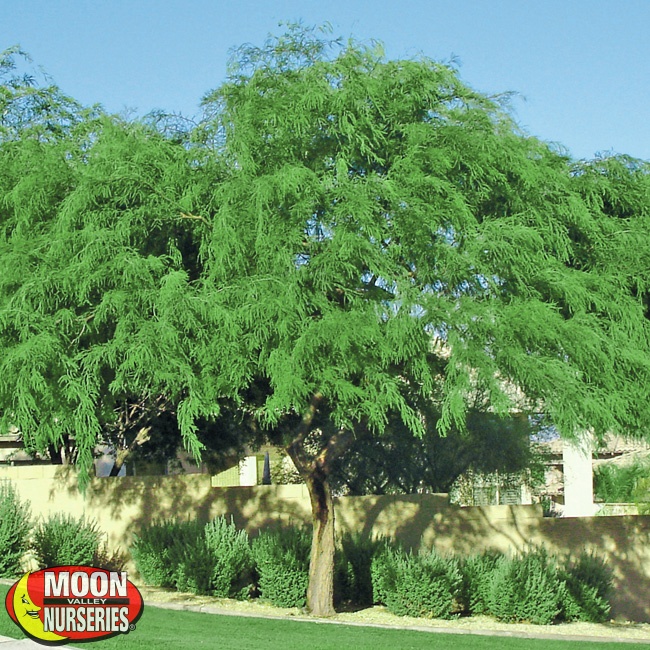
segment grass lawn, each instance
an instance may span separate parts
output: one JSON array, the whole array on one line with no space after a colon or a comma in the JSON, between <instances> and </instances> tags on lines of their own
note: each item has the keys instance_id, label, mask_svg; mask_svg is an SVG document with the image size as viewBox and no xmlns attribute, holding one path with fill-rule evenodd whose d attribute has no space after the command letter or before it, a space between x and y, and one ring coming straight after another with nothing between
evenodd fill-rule
<instances>
[{"instance_id":1,"label":"grass lawn","mask_svg":"<svg viewBox=\"0 0 650 650\"><path fill-rule=\"evenodd\" d=\"M134 632L97 642L97 650L130 649L155 650L160 649L189 650L200 647L228 650L254 650L260 648L267 650L342 650L347 649L400 650L417 649L438 650L593 650L594 644L587 642L578 642L458 635L291 621L206 614L183 611L176 611L147 606ZM4 598L9 588L0 584L0 595L3 604L0 616L0 635L25 638L18 627L12 622L4 608ZM620 650L631 646L615 643L597 643L598 650ZM88 650L89 644L78 644L78 647Z\"/></svg>"}]
</instances>

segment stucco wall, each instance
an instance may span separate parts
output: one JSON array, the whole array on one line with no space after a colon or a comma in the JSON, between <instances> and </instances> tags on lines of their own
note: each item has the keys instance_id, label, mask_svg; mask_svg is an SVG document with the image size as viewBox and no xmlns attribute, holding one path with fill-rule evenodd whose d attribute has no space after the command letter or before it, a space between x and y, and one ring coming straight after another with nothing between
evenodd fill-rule
<instances>
[{"instance_id":1,"label":"stucco wall","mask_svg":"<svg viewBox=\"0 0 650 650\"><path fill-rule=\"evenodd\" d=\"M616 578L612 615L630 620L650 622L650 516L628 516L551 519L542 517L540 506L498 506L459 508L448 504L446 495L409 495L399 496L340 498L336 504L336 520L339 531L360 531L393 537L414 548L433 546L441 552L473 553L490 548L505 551L524 548L530 544L543 544L553 552L576 554L583 548L595 549L609 559ZM196 517L206 521L221 514L233 517L236 523L252 532L269 526L310 521L309 499L304 486L267 486L224 488L212 487L210 476L202 475L93 479L84 497L79 493L76 474L67 467L37 466L0 468L0 477L12 480L22 497L31 501L32 513L37 517L59 512L96 518L101 528L107 532L112 546L126 549L141 526L157 518Z\"/></svg>"}]
</instances>

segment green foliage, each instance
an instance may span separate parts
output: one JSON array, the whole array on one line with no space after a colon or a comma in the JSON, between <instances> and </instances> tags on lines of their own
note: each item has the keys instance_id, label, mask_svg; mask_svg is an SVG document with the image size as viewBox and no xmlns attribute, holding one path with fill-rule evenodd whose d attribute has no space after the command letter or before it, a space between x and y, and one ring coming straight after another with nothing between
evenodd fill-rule
<instances>
[{"instance_id":1,"label":"green foliage","mask_svg":"<svg viewBox=\"0 0 650 650\"><path fill-rule=\"evenodd\" d=\"M638 480L635 490L632 495L634 503L637 505L639 515L650 514L650 477L645 477Z\"/></svg>"},{"instance_id":2,"label":"green foliage","mask_svg":"<svg viewBox=\"0 0 650 650\"><path fill-rule=\"evenodd\" d=\"M77 519L71 515L56 513L38 523L33 532L31 546L36 562L40 568L61 565L91 565L103 550L102 543L104 535L99 529L96 521L87 519L83 516Z\"/></svg>"},{"instance_id":3,"label":"green foliage","mask_svg":"<svg viewBox=\"0 0 650 650\"><path fill-rule=\"evenodd\" d=\"M309 561L311 545L311 530L291 527L261 533L252 543L253 555L258 575L258 584L261 597L267 599L274 605L280 607L305 607L309 572Z\"/></svg>"},{"instance_id":4,"label":"green foliage","mask_svg":"<svg viewBox=\"0 0 650 650\"><path fill-rule=\"evenodd\" d=\"M213 573L213 556L205 538L203 527L198 522L194 522L194 534L182 544L175 542L170 549L169 557L173 569L172 578L174 587L178 590L184 592L190 592L201 595L211 594L211 581Z\"/></svg>"},{"instance_id":5,"label":"green foliage","mask_svg":"<svg viewBox=\"0 0 650 650\"><path fill-rule=\"evenodd\" d=\"M162 520L142 527L139 534L134 536L134 540L130 550L138 572L146 584L168 588L175 586L175 576L177 555L182 553L182 549L196 545L203 532L203 526L193 521Z\"/></svg>"},{"instance_id":6,"label":"green foliage","mask_svg":"<svg viewBox=\"0 0 650 650\"><path fill-rule=\"evenodd\" d=\"M320 399L307 435L299 437L300 452L311 460L357 428L380 434L395 414L417 436L425 433L420 404L433 400L439 415L435 425L440 434L463 429L473 408L506 416L521 394L525 409L542 403L564 437L589 427L598 435L613 430L647 434L650 410L650 320L646 318L650 285L649 164L620 156L577 164L539 140L522 133L498 102L465 86L454 68L425 59L386 61L380 48L323 42L314 31L295 27L260 48L240 48L227 82L204 98L205 118L195 131L177 138L161 127L90 114L70 105L53 86L33 93L13 75L11 51L0 58L0 74L12 81L0 96L0 107L10 109L11 129L0 143L0 426L17 425L29 450L42 449L75 438L82 478L87 480L94 446L118 419L121 404L163 395L173 407L184 446L198 457L203 447L197 428L231 403L253 429L287 445L316 395Z\"/></svg>"},{"instance_id":7,"label":"green foliage","mask_svg":"<svg viewBox=\"0 0 650 650\"><path fill-rule=\"evenodd\" d=\"M135 536L131 551L139 574L147 584L165 587L173 587L179 590L222 597L244 598L250 594L253 568L249 540L246 532L237 530L233 522L228 523L223 516L204 525L197 521L165 520L143 527L139 535Z\"/></svg>"},{"instance_id":8,"label":"green foliage","mask_svg":"<svg viewBox=\"0 0 650 650\"><path fill-rule=\"evenodd\" d=\"M534 139L523 137L496 104L464 87L453 69L427 61L384 61L376 50L352 44L328 60L309 34L300 41L294 32L271 47L243 51L249 66L206 100L206 106L222 109L217 118L225 133L224 152L238 167L225 177L213 222L210 277L225 279L209 293L233 306L231 326L249 332L258 377L268 377L272 388L259 413L275 426L286 414L303 411L315 389L322 392L336 426L351 426L366 417L372 430L382 430L389 412L396 411L412 431L423 433L403 388L406 377L411 391L427 397L434 388L440 407L439 430L447 433L455 423L461 431L471 394L478 392L503 415L513 401L495 377L507 377L529 396L543 398L555 422L567 436L586 421L601 432L620 420L638 426L643 420L626 411L628 391L639 391L631 366L647 373L647 367L632 360L647 357L642 330L646 330L637 299L616 288L623 282L613 256L619 246L609 237L619 226L606 222L584 202L568 161ZM576 264L586 241L597 250L588 264ZM626 345L623 331L635 332L627 342L641 357L619 353ZM430 354L433 334L450 355ZM234 358L230 371L250 366ZM645 225L635 221L636 232L645 237ZM624 364L615 369L608 360L616 358ZM280 52L292 54L279 62ZM637 174L632 183L646 182Z\"/></svg>"},{"instance_id":9,"label":"green foliage","mask_svg":"<svg viewBox=\"0 0 650 650\"><path fill-rule=\"evenodd\" d=\"M373 603L385 605L395 582L395 567L399 558L403 552L400 546L388 540L383 540L381 544L374 554L371 565L371 574L373 593Z\"/></svg>"},{"instance_id":10,"label":"green foliage","mask_svg":"<svg viewBox=\"0 0 650 650\"><path fill-rule=\"evenodd\" d=\"M612 587L612 572L603 559L592 553L583 552L576 559L551 557L543 547L534 547L512 557L491 551L465 558L443 557L433 551L407 552L388 538L371 539L360 534L342 536L336 563L336 593L339 603L351 603L358 606L385 605L395 614L408 616L446 618L462 613L471 615L486 614L503 621L548 624L558 621L604 622L610 611L609 598ZM280 607L304 607L307 588L311 534L307 529L291 527L262 532L249 547L248 536L222 517L203 527L195 523L161 522L143 529L132 550L138 571L147 583L174 587L180 590L230 597L243 597L251 592L251 574L256 574L258 591L263 598Z\"/></svg>"},{"instance_id":11,"label":"green foliage","mask_svg":"<svg viewBox=\"0 0 650 650\"><path fill-rule=\"evenodd\" d=\"M0 577L7 578L13 577L19 574L21 570L21 560L28 548L29 542L29 534L31 530L31 521L30 504L21 500L14 486L9 482L2 480L0 484Z\"/></svg>"},{"instance_id":12,"label":"green foliage","mask_svg":"<svg viewBox=\"0 0 650 650\"><path fill-rule=\"evenodd\" d=\"M30 56L16 45L0 52L0 143L28 137L52 142L62 137L81 121L90 119L99 112L97 108L85 109L77 102L63 93L42 71L33 66Z\"/></svg>"},{"instance_id":13,"label":"green foliage","mask_svg":"<svg viewBox=\"0 0 650 650\"><path fill-rule=\"evenodd\" d=\"M462 579L462 584L458 600L463 611L471 615L485 614L489 613L490 586L493 574L501 554L495 552L487 551L480 555L474 555L463 559L460 564Z\"/></svg>"},{"instance_id":14,"label":"green foliage","mask_svg":"<svg viewBox=\"0 0 650 650\"><path fill-rule=\"evenodd\" d=\"M559 576L555 559L550 557L544 548L534 548L513 557L504 556L498 559L494 568L488 594L488 611L499 620L510 622L527 622L535 624L552 624L561 612L560 601L563 584Z\"/></svg>"},{"instance_id":15,"label":"green foliage","mask_svg":"<svg viewBox=\"0 0 650 650\"><path fill-rule=\"evenodd\" d=\"M375 556L385 548L387 541L383 538L372 538L362 533L346 533L341 537L338 553L335 586L335 591L339 601L349 601L359 606L371 606L374 602L372 567Z\"/></svg>"},{"instance_id":16,"label":"green foliage","mask_svg":"<svg viewBox=\"0 0 650 650\"><path fill-rule=\"evenodd\" d=\"M577 559L567 558L566 564L560 571L560 575L566 586L563 592L562 605L562 618L567 621L585 621L597 623L607 621L611 607L609 601L613 584L613 575L611 570L603 559L594 554L583 551Z\"/></svg>"},{"instance_id":17,"label":"green foliage","mask_svg":"<svg viewBox=\"0 0 650 650\"><path fill-rule=\"evenodd\" d=\"M103 118L54 142L22 140L0 147L0 203L3 207L0 242L0 344L3 348L0 404L5 426L13 424L21 430L28 450L44 450L70 436L76 440L79 463L84 471L91 465L93 447L118 418L124 402L153 401L157 394L173 398L164 379L167 373L155 356L169 349L171 332L164 322L151 322L154 297L166 300L173 288L184 252L190 254L187 232L178 232L180 208L174 207L173 173L181 171L184 151L176 150L146 128ZM187 444L196 452L200 444L191 440ZM148 380L159 371L157 386ZM148 188L159 185L162 189L151 192ZM167 193L172 195L164 209Z\"/></svg>"},{"instance_id":18,"label":"green foliage","mask_svg":"<svg viewBox=\"0 0 650 650\"><path fill-rule=\"evenodd\" d=\"M551 556L542 548L531 548L526 552L510 557L494 552L487 552L466 558L461 562L462 586L459 603L463 611L469 614L490 614L501 620L510 622L523 621L539 624L547 624L559 621L575 621L602 622L606 620L610 610L609 598L612 587L612 572L603 559L592 553L582 552L576 559L569 556L562 558Z\"/></svg>"},{"instance_id":19,"label":"green foliage","mask_svg":"<svg viewBox=\"0 0 650 650\"><path fill-rule=\"evenodd\" d=\"M249 595L252 581L253 561L249 538L245 530L237 530L233 520L228 523L224 517L218 517L205 526L205 538L212 560L212 571L210 587L210 593L215 596L226 597L245 597Z\"/></svg>"},{"instance_id":20,"label":"green foliage","mask_svg":"<svg viewBox=\"0 0 650 650\"><path fill-rule=\"evenodd\" d=\"M430 618L450 618L454 612L457 598L461 591L462 578L457 561L452 558L443 558L433 551L416 554L398 551L389 555L393 564L387 571L382 588L386 589L386 605L391 612L401 616L410 616Z\"/></svg>"},{"instance_id":21,"label":"green foliage","mask_svg":"<svg viewBox=\"0 0 650 650\"><path fill-rule=\"evenodd\" d=\"M444 437L436 430L440 415L433 404L420 405L420 412L427 430L422 438L415 437L396 414L389 418L386 428L379 437L366 430L359 432L345 454L334 463L330 483L337 492L351 495L429 492L448 493L459 476L471 470L483 473L519 473L525 480L528 470L538 469L539 456L531 446L530 439L535 430L526 417L513 417L501 418L489 413L470 411L465 419L466 431L462 432L456 426Z\"/></svg>"},{"instance_id":22,"label":"green foliage","mask_svg":"<svg viewBox=\"0 0 650 650\"><path fill-rule=\"evenodd\" d=\"M120 572L125 571L127 566L128 558L127 554L120 548L114 549L110 549L106 540L98 549L96 552L92 562L92 566L104 569L109 571Z\"/></svg>"},{"instance_id":23,"label":"green foliage","mask_svg":"<svg viewBox=\"0 0 650 650\"><path fill-rule=\"evenodd\" d=\"M603 501L611 503L630 503L635 501L639 492L638 487L641 480L650 478L650 462L646 460L640 460L628 465L602 464L594 470L594 496Z\"/></svg>"}]
</instances>

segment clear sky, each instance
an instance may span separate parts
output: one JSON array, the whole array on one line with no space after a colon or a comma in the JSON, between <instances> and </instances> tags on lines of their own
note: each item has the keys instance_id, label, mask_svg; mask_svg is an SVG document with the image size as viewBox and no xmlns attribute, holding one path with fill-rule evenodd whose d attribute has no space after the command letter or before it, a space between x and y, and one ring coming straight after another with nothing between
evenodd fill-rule
<instances>
[{"instance_id":1,"label":"clear sky","mask_svg":"<svg viewBox=\"0 0 650 650\"><path fill-rule=\"evenodd\" d=\"M229 49L243 43L262 44L268 32L279 33L278 21L302 19L308 25L330 22L337 36L382 40L389 58L413 57L421 53L438 61L458 57L462 79L477 90L489 93L515 91L521 95L514 102L515 118L530 134L564 145L576 159L610 151L650 160L650 0L401 0L331 0L325 3L312 0L48 0L0 0L0 49L20 43L66 92L86 104L98 102L112 113L134 108L138 115L156 108L195 115L202 95L223 83Z\"/></svg>"}]
</instances>

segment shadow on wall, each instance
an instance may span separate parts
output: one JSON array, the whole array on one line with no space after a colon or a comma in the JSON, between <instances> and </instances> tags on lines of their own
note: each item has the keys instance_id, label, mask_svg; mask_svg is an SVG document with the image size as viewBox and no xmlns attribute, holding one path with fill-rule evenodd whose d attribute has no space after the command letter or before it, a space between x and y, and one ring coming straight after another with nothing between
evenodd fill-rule
<instances>
[{"instance_id":1,"label":"shadow on wall","mask_svg":"<svg viewBox=\"0 0 650 650\"><path fill-rule=\"evenodd\" d=\"M626 620L644 622L650 622L650 516L605 516L599 517L543 519L540 523L540 538L548 548L574 557L584 549L591 550L606 556L614 572L615 583L611 598L612 608L612 616Z\"/></svg>"},{"instance_id":2,"label":"shadow on wall","mask_svg":"<svg viewBox=\"0 0 650 650\"><path fill-rule=\"evenodd\" d=\"M49 486L49 502L59 505L71 500L88 515L96 518L104 530L108 531L111 542L127 549L136 533L144 526L161 519L196 519L205 523L218 516L232 517L236 525L253 533L262 529L304 521L306 525L310 520L309 498L303 486L267 486L220 488L212 487L210 476L201 474L166 476L129 477L92 479L84 497L80 492L74 475L70 474L64 481L59 478Z\"/></svg>"},{"instance_id":3,"label":"shadow on wall","mask_svg":"<svg viewBox=\"0 0 650 650\"><path fill-rule=\"evenodd\" d=\"M448 494L415 494L353 497L344 497L337 500L337 526L342 531L359 531L367 535L383 535L397 540L408 549L433 548L444 553L470 554L484 547L504 551L525 546L535 533L534 526L542 516L541 506L492 506L463 508L448 503Z\"/></svg>"},{"instance_id":4,"label":"shadow on wall","mask_svg":"<svg viewBox=\"0 0 650 650\"><path fill-rule=\"evenodd\" d=\"M507 552L543 544L552 552L575 556L585 548L606 556L615 572L615 590L612 600L612 616L629 620L650 622L650 516L639 516L544 519L540 506L495 506L462 508L448 504L447 495L391 495L385 496L345 497L335 500L337 530L342 533L346 531L391 537L414 550L433 547L443 553L471 554L491 549ZM92 480L84 496L79 491L74 468L42 466L0 469L0 478L12 479L23 499L30 499L34 516L60 512L95 518L108 535L111 547L127 549L140 528L157 519L195 518L206 522L219 515L225 515L253 535L259 530L286 524L308 524L311 520L309 497L302 485L214 488L208 475L109 478Z\"/></svg>"}]
</instances>

